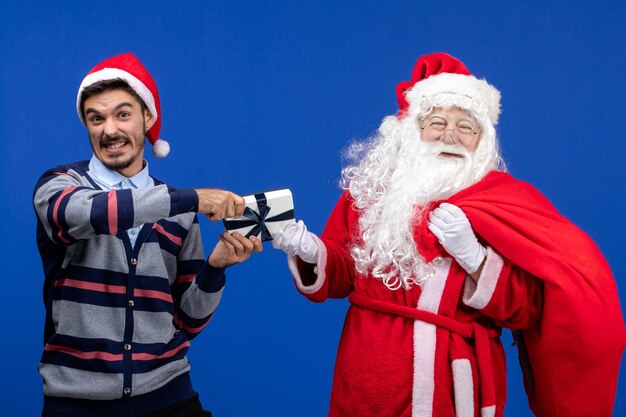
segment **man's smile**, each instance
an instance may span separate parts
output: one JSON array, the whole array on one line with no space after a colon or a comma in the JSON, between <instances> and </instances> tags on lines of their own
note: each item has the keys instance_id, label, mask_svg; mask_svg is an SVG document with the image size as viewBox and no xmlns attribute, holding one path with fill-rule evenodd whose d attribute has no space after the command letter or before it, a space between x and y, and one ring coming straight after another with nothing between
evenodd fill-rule
<instances>
[{"instance_id":1,"label":"man's smile","mask_svg":"<svg viewBox=\"0 0 626 417\"><path fill-rule=\"evenodd\" d=\"M129 141L127 138L119 137L115 137L117 138L105 139L100 142L100 146L108 153L118 153L124 150Z\"/></svg>"}]
</instances>

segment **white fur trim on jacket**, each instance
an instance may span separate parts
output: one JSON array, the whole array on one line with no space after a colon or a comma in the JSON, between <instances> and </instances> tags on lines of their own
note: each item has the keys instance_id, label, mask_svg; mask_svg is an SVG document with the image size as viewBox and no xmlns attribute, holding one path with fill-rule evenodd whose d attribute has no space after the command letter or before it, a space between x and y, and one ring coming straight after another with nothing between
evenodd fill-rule
<instances>
[{"instance_id":1,"label":"white fur trim on jacket","mask_svg":"<svg viewBox=\"0 0 626 417\"><path fill-rule=\"evenodd\" d=\"M437 325L415 319L413 336L414 352L412 399L412 417L432 417L435 385L435 357L437 342ZM417 308L432 313L438 313L440 304L451 266L452 258L444 258L436 265L435 274L424 282L418 301Z\"/></svg>"},{"instance_id":2,"label":"white fur trim on jacket","mask_svg":"<svg viewBox=\"0 0 626 417\"><path fill-rule=\"evenodd\" d=\"M430 77L417 83L404 95L409 103L409 114L423 115L435 107L446 107L455 106L469 110L479 116L487 116L493 125L497 125L500 112L500 92L493 86L489 84L484 80L480 80L473 76L451 73L441 73Z\"/></svg>"},{"instance_id":3,"label":"white fur trim on jacket","mask_svg":"<svg viewBox=\"0 0 626 417\"><path fill-rule=\"evenodd\" d=\"M463 302L468 306L477 309L482 309L486 307L490 301L497 285L504 263L502 257L490 247L486 247L486 257L484 266L477 283L469 276L466 278L463 295Z\"/></svg>"},{"instance_id":4,"label":"white fur trim on jacket","mask_svg":"<svg viewBox=\"0 0 626 417\"><path fill-rule=\"evenodd\" d=\"M494 417L495 415L496 406L494 405L490 405L492 406L489 406L481 408L480 413L481 411L481 417Z\"/></svg>"},{"instance_id":5,"label":"white fur trim on jacket","mask_svg":"<svg viewBox=\"0 0 626 417\"><path fill-rule=\"evenodd\" d=\"M297 259L292 256L288 256L288 265L295 282L297 289L304 294L312 294L320 290L326 278L326 271L327 259L328 257L326 248L324 244L317 236L313 235L313 238L317 246L318 259L315 267L315 271L317 278L314 284L309 286L303 285L300 273L297 264Z\"/></svg>"},{"instance_id":6,"label":"white fur trim on jacket","mask_svg":"<svg viewBox=\"0 0 626 417\"><path fill-rule=\"evenodd\" d=\"M456 417L474 417L474 395L472 371L471 364L468 359L462 358L464 359L456 359L452 361L452 371L454 391Z\"/></svg>"}]
</instances>

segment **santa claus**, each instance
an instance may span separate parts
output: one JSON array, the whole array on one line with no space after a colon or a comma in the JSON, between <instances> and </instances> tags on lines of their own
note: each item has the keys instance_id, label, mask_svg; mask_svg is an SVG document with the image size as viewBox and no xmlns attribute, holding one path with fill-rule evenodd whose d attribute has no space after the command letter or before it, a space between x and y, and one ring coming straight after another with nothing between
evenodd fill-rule
<instances>
[{"instance_id":1,"label":"santa claus","mask_svg":"<svg viewBox=\"0 0 626 417\"><path fill-rule=\"evenodd\" d=\"M399 112L384 119L374 138L352 144L346 152L350 163L342 172L342 194L320 238L309 231L301 220L274 236L273 246L286 252L297 289L312 301L348 297L350 302L336 361L329 416L391 417L408 416L502 416L506 397L505 353L499 338L503 326L515 331L530 407L537 416L611 416L616 387L618 370L626 337L616 286L608 265L595 245L581 230L560 215L535 188L508 175L499 153L495 129L500 111L500 94L496 88L471 74L462 62L448 54L436 53L419 58L410 81L397 85Z\"/></svg>"}]
</instances>

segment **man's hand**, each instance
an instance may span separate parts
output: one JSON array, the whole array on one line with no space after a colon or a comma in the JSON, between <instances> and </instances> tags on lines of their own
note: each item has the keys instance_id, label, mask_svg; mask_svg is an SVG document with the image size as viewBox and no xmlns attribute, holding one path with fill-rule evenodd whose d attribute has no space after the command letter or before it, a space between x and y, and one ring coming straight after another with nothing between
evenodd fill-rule
<instances>
[{"instance_id":1,"label":"man's hand","mask_svg":"<svg viewBox=\"0 0 626 417\"><path fill-rule=\"evenodd\" d=\"M262 243L257 237L251 236L249 239L237 232L231 233L226 232L219 236L219 240L209 257L209 262L211 266L218 268L225 268L235 264L240 263L248 259L253 252L261 252L263 248Z\"/></svg>"},{"instance_id":2,"label":"man's hand","mask_svg":"<svg viewBox=\"0 0 626 417\"><path fill-rule=\"evenodd\" d=\"M476 236L466 215L459 207L448 203L443 203L429 214L429 219L428 228L438 239L441 244L474 279L477 280L476 272L479 272L485 259L486 250L478 241Z\"/></svg>"},{"instance_id":3,"label":"man's hand","mask_svg":"<svg viewBox=\"0 0 626 417\"><path fill-rule=\"evenodd\" d=\"M242 197L229 191L216 189L195 189L198 195L199 204L198 213L204 213L210 221L215 221L230 217L241 217L245 208L245 201Z\"/></svg>"},{"instance_id":4,"label":"man's hand","mask_svg":"<svg viewBox=\"0 0 626 417\"><path fill-rule=\"evenodd\" d=\"M291 223L286 226L279 232L273 236L272 244L274 248L282 250L291 256L298 256L302 261L313 264L317 263L318 256L317 251L317 245L311 232L308 232L306 227L302 220L295 223Z\"/></svg>"}]
</instances>

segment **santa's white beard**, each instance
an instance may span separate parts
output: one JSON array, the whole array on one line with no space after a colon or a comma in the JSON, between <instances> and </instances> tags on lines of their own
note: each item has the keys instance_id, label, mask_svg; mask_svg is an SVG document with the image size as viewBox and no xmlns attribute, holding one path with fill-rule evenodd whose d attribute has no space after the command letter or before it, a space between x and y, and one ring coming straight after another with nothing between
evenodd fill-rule
<instances>
[{"instance_id":1,"label":"santa's white beard","mask_svg":"<svg viewBox=\"0 0 626 417\"><path fill-rule=\"evenodd\" d=\"M362 211L359 222L360 240L353 244L351 251L358 272L381 280L390 289L409 288L414 284L420 285L433 275L434 269L433 264L427 264L417 250L412 230L423 216L421 212L429 202L447 198L478 181L489 169L491 162L477 161L474 154L461 145L447 145L440 142L427 143L421 140L415 126L406 121L399 121L395 118L385 120L378 135L358 164L344 169L344 182L349 182L349 189L355 201L356 208ZM441 156L442 151L463 156L462 158ZM363 152L363 144L354 144L351 149Z\"/></svg>"}]
</instances>

